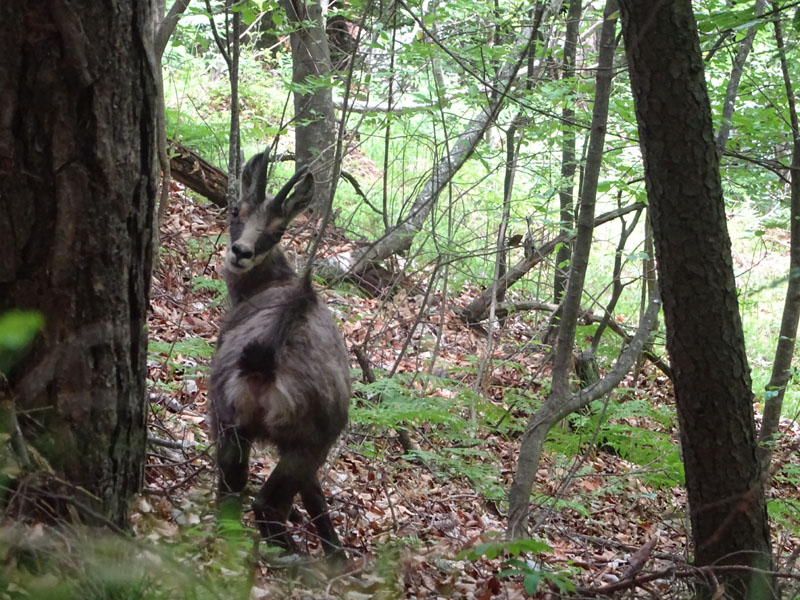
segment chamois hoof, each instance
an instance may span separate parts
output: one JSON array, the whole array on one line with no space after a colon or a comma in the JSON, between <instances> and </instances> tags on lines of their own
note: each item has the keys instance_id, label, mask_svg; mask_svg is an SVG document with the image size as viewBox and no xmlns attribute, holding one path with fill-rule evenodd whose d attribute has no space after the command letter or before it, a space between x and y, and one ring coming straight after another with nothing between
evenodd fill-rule
<instances>
[{"instance_id":1,"label":"chamois hoof","mask_svg":"<svg viewBox=\"0 0 800 600\"><path fill-rule=\"evenodd\" d=\"M288 552L279 546L270 545L258 553L260 557L271 566L279 568L292 569L307 566L311 561L309 555L299 552Z\"/></svg>"},{"instance_id":2,"label":"chamois hoof","mask_svg":"<svg viewBox=\"0 0 800 600\"><path fill-rule=\"evenodd\" d=\"M326 554L325 562L327 567L331 572L340 573L348 570L349 564L349 560L343 548L338 548Z\"/></svg>"}]
</instances>

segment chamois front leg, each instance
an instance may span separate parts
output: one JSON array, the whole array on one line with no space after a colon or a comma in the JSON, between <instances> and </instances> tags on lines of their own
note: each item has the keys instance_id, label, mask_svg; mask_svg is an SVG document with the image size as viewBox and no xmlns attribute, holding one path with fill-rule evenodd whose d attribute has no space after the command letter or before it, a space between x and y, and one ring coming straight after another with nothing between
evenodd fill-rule
<instances>
[{"instance_id":1,"label":"chamois front leg","mask_svg":"<svg viewBox=\"0 0 800 600\"><path fill-rule=\"evenodd\" d=\"M248 480L251 443L233 426L221 427L217 435L217 462L219 475L217 495L218 514L224 519L239 520L241 516L242 501L241 494Z\"/></svg>"}]
</instances>

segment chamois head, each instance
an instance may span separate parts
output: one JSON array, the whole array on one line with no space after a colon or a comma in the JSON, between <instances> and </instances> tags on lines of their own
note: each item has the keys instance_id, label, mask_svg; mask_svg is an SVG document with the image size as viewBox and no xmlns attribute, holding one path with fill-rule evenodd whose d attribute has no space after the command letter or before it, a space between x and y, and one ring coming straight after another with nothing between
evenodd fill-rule
<instances>
[{"instance_id":1,"label":"chamois head","mask_svg":"<svg viewBox=\"0 0 800 600\"><path fill-rule=\"evenodd\" d=\"M308 207L313 197L314 187L314 177L303 168L295 173L274 197L266 194L266 175L269 158L265 151L252 157L244 167L241 184L241 198L230 210L231 221L230 230L231 242L226 255L226 267L231 273L242 274L263 262L280 240L290 222Z\"/></svg>"}]
</instances>

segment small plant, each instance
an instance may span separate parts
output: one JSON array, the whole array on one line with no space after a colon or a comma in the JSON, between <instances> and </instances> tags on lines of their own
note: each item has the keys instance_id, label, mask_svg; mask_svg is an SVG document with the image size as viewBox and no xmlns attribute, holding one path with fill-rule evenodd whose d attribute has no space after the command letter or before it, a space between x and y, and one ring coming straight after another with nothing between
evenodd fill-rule
<instances>
[{"instance_id":1,"label":"small plant","mask_svg":"<svg viewBox=\"0 0 800 600\"><path fill-rule=\"evenodd\" d=\"M220 305L227 299L227 288L224 280L211 278L206 276L200 276L192 278L192 290L196 292L201 290L212 292L212 299L206 308L212 308Z\"/></svg>"},{"instance_id":2,"label":"small plant","mask_svg":"<svg viewBox=\"0 0 800 600\"><path fill-rule=\"evenodd\" d=\"M150 340L148 346L148 355L151 360L158 362L166 360L171 373L180 372L189 377L196 376L204 373L208 362L213 354L213 348L205 339L198 337L194 337L184 340L180 340L173 343L155 340Z\"/></svg>"},{"instance_id":3,"label":"small plant","mask_svg":"<svg viewBox=\"0 0 800 600\"><path fill-rule=\"evenodd\" d=\"M531 595L535 593L543 580L557 587L562 592L571 592L576 589L565 573L559 573L543 568L539 562L521 559L521 555L528 553L539 554L552 551L551 547L543 541L534 539L520 539L514 540L482 543L472 548L462 551L457 558L476 561L484 557L490 560L497 558L503 555L511 555L503 563L503 570L497 574L497 578L506 578L514 576L521 576L526 592Z\"/></svg>"}]
</instances>

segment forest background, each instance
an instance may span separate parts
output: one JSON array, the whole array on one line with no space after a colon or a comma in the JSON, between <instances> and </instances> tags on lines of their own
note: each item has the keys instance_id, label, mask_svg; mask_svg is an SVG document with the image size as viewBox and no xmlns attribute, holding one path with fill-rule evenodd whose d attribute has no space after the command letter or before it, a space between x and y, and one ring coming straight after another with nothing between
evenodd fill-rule
<instances>
[{"instance_id":1,"label":"forest background","mask_svg":"<svg viewBox=\"0 0 800 600\"><path fill-rule=\"evenodd\" d=\"M268 3L175 2L141 17L152 29L152 48L163 64L144 94L153 104L153 152L140 162L160 160L156 252L150 299L146 386L125 392L134 401L148 393L146 445L111 443L136 472L144 460L144 492L133 505L134 540L89 536L76 525L67 543L41 526L52 520L101 523L118 530L139 487L134 476L93 488L75 474L110 444L74 427L61 403L53 423L40 416L47 360L64 337L50 333L52 307L6 314L2 324L8 456L4 458L9 522L5 528L5 596L96 597L211 597L328 594L342 597L641 594L686 598L692 588L716 597L796 596L798 543L794 344L798 310L796 224L800 154L794 90L800 13L793 2L619 2L477 3L387 3ZM212 451L204 422L208 367L226 296L219 274L229 200L235 195L241 159L269 146L276 160L271 180L277 188L299 163L311 166L320 180L316 211L290 233L299 269L311 263L353 355L355 390L350 427L325 472L335 522L354 560L351 572L331 578L254 556L247 528L220 537L214 528ZM3 308L33 308L30 288L3 272ZM52 441L83 436L77 468ZM5 186L9 228L19 240L16 200ZM300 525L296 535L316 555L313 529ZM270 472L269 453L254 461L258 478ZM121 570L112 560L131 551L138 557ZM106 332L100 329L80 346L91 351ZM149 284L147 251L142 250L140 264ZM40 330L33 352L22 353ZM81 550L64 554L64 542Z\"/></svg>"}]
</instances>

